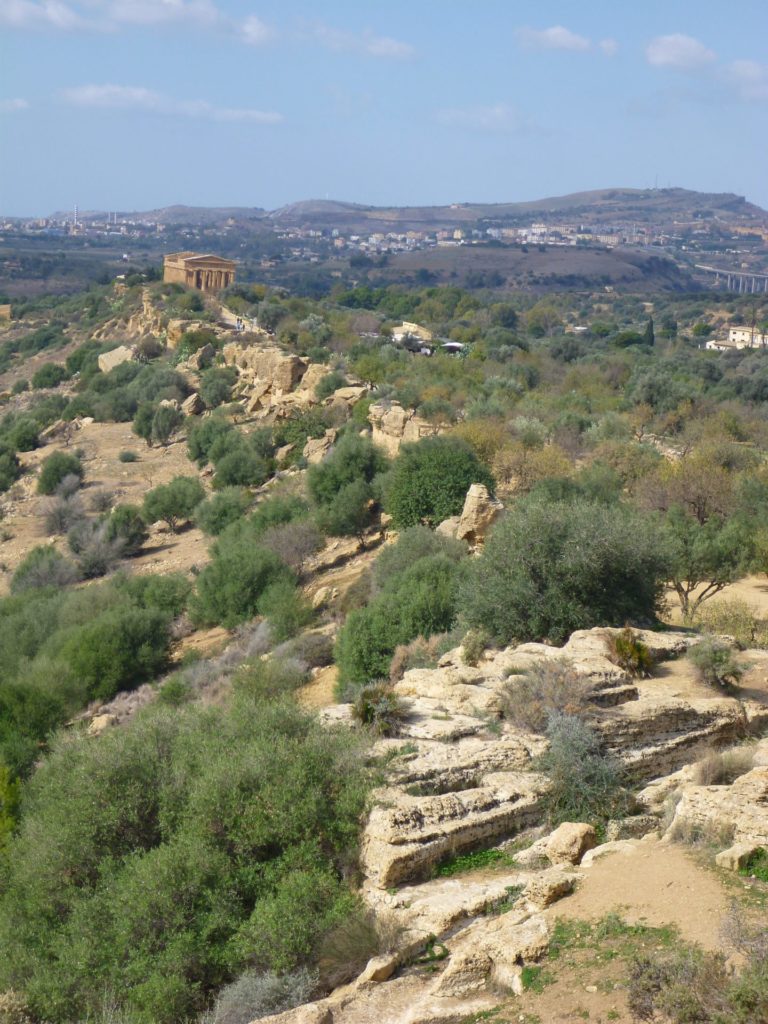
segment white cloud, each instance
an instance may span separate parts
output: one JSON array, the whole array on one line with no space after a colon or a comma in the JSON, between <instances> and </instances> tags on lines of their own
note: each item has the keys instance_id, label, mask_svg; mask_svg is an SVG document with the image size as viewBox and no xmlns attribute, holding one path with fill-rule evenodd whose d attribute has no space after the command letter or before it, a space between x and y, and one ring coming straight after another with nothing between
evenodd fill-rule
<instances>
[{"instance_id":1,"label":"white cloud","mask_svg":"<svg viewBox=\"0 0 768 1024\"><path fill-rule=\"evenodd\" d=\"M747 101L763 101L768 100L768 65L749 59L737 59L724 66L722 74L727 83L733 87L740 98Z\"/></svg>"},{"instance_id":2,"label":"white cloud","mask_svg":"<svg viewBox=\"0 0 768 1024\"><path fill-rule=\"evenodd\" d=\"M272 28L256 15L251 15L244 20L241 26L241 33L243 41L251 45L262 45L272 39L276 34Z\"/></svg>"},{"instance_id":3,"label":"white cloud","mask_svg":"<svg viewBox=\"0 0 768 1024\"><path fill-rule=\"evenodd\" d=\"M165 115L194 117L223 122L240 122L256 124L276 124L284 120L279 113L247 108L234 108L220 107L203 100L189 101L180 101L144 87L109 84L93 84L64 89L60 95L68 105L90 108L136 110Z\"/></svg>"},{"instance_id":4,"label":"white cloud","mask_svg":"<svg viewBox=\"0 0 768 1024\"><path fill-rule=\"evenodd\" d=\"M517 108L504 103L497 104L448 108L438 111L437 119L440 124L450 127L485 132L512 132L522 130L526 125Z\"/></svg>"},{"instance_id":5,"label":"white cloud","mask_svg":"<svg viewBox=\"0 0 768 1024\"><path fill-rule=\"evenodd\" d=\"M329 49L339 52L349 52L377 58L403 60L414 56L415 50L411 44L386 36L378 35L369 30L355 32L339 29L320 23L310 26L309 33L317 42Z\"/></svg>"},{"instance_id":6,"label":"white cloud","mask_svg":"<svg viewBox=\"0 0 768 1024\"><path fill-rule=\"evenodd\" d=\"M540 49L552 49L572 51L589 51L592 45L589 39L575 33L561 25L557 25L546 29L540 30L525 27L518 30L517 34L520 41L527 47Z\"/></svg>"},{"instance_id":7,"label":"white cloud","mask_svg":"<svg viewBox=\"0 0 768 1024\"><path fill-rule=\"evenodd\" d=\"M0 100L0 112L15 112L28 109L30 105L26 99L20 98L12 98L8 99Z\"/></svg>"},{"instance_id":8,"label":"white cloud","mask_svg":"<svg viewBox=\"0 0 768 1024\"><path fill-rule=\"evenodd\" d=\"M699 71L711 65L716 59L715 53L694 37L682 34L672 34L653 38L646 48L646 58L650 64L660 67L666 67L683 71Z\"/></svg>"},{"instance_id":9,"label":"white cloud","mask_svg":"<svg viewBox=\"0 0 768 1024\"><path fill-rule=\"evenodd\" d=\"M615 56L618 51L618 42L612 38L606 38L599 41L598 45L600 49L605 55L610 57Z\"/></svg>"},{"instance_id":10,"label":"white cloud","mask_svg":"<svg viewBox=\"0 0 768 1024\"><path fill-rule=\"evenodd\" d=\"M80 17L70 7L59 0L1 0L0 5L0 25L13 28L45 28L68 29L78 27L81 23Z\"/></svg>"},{"instance_id":11,"label":"white cloud","mask_svg":"<svg viewBox=\"0 0 768 1024\"><path fill-rule=\"evenodd\" d=\"M173 22L184 22L210 26L222 20L222 14L210 0L108 0L98 6L103 8L103 16L108 26L131 25L156 25Z\"/></svg>"}]
</instances>

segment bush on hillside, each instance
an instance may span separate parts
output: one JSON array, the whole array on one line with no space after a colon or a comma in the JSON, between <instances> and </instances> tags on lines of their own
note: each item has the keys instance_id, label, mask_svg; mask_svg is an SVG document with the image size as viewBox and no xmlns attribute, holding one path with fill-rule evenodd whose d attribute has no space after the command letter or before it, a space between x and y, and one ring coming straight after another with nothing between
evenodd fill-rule
<instances>
[{"instance_id":1,"label":"bush on hillside","mask_svg":"<svg viewBox=\"0 0 768 1024\"><path fill-rule=\"evenodd\" d=\"M215 409L232 400L232 389L238 378L238 373L235 367L218 368L214 367L204 371L201 377L200 395L208 409Z\"/></svg>"},{"instance_id":2,"label":"bush on hillside","mask_svg":"<svg viewBox=\"0 0 768 1024\"><path fill-rule=\"evenodd\" d=\"M115 541L121 545L121 551L124 556L129 557L137 554L141 549L148 538L149 534L141 509L137 506L126 504L120 504L113 509L106 520L106 540Z\"/></svg>"},{"instance_id":3,"label":"bush on hillside","mask_svg":"<svg viewBox=\"0 0 768 1024\"><path fill-rule=\"evenodd\" d=\"M0 903L0 991L16 985L24 990L36 1019L73 1021L93 1018L109 990L125 1018L148 1024L172 1024L197 1017L221 988L247 970L284 974L313 964L329 931L347 918L356 904L341 873L352 860L369 782L362 761L362 739L321 727L289 701L267 702L240 694L229 707L156 707L93 742L72 735L61 737L28 786L20 830L12 840ZM56 836L56 843L40 843L39 835Z\"/></svg>"},{"instance_id":4,"label":"bush on hillside","mask_svg":"<svg viewBox=\"0 0 768 1024\"><path fill-rule=\"evenodd\" d=\"M187 438L188 454L190 459L196 462L201 469L210 461L210 452L216 442L222 437L235 433L234 426L220 415L215 415L197 420L190 429Z\"/></svg>"},{"instance_id":5,"label":"bush on hillside","mask_svg":"<svg viewBox=\"0 0 768 1024\"><path fill-rule=\"evenodd\" d=\"M553 659L543 659L521 672L511 670L502 692L501 704L503 717L525 731L544 733L551 716L559 714L582 718L590 709L589 698L593 689L588 680L578 674L567 659Z\"/></svg>"},{"instance_id":6,"label":"bush on hillside","mask_svg":"<svg viewBox=\"0 0 768 1024\"><path fill-rule=\"evenodd\" d=\"M455 437L430 437L413 444L403 445L386 480L384 490L384 510L392 515L394 524L399 529L424 523L433 526L461 512L468 488L474 483L482 483L492 492L495 481L467 443Z\"/></svg>"},{"instance_id":7,"label":"bush on hillside","mask_svg":"<svg viewBox=\"0 0 768 1024\"><path fill-rule=\"evenodd\" d=\"M631 799L623 786L624 776L620 763L603 751L598 735L582 719L555 711L549 715L546 733L549 744L547 751L537 759L536 767L549 777L550 786L544 798L544 804L551 824L556 825L566 821L597 823L624 816L631 811Z\"/></svg>"},{"instance_id":8,"label":"bush on hillside","mask_svg":"<svg viewBox=\"0 0 768 1024\"><path fill-rule=\"evenodd\" d=\"M59 589L69 586L79 578L76 566L50 545L43 545L31 549L16 569L11 581L11 594L20 594L27 590L45 588L49 587Z\"/></svg>"},{"instance_id":9,"label":"bush on hillside","mask_svg":"<svg viewBox=\"0 0 768 1024\"><path fill-rule=\"evenodd\" d=\"M180 523L191 520L197 507L205 497L205 491L202 484L197 478L180 476L174 478L170 483L156 487L146 494L143 506L143 515L150 524L159 520L166 522L173 533L177 532Z\"/></svg>"},{"instance_id":10,"label":"bush on hillside","mask_svg":"<svg viewBox=\"0 0 768 1024\"><path fill-rule=\"evenodd\" d=\"M32 388L36 390L56 387L70 376L65 367L59 364L51 363L45 363L34 373L31 380Z\"/></svg>"},{"instance_id":11,"label":"bush on hillside","mask_svg":"<svg viewBox=\"0 0 768 1024\"><path fill-rule=\"evenodd\" d=\"M65 477L71 475L76 476L81 482L84 476L84 470L80 459L74 454L57 451L44 459L42 463L37 487L38 493L45 495L53 495Z\"/></svg>"},{"instance_id":12,"label":"bush on hillside","mask_svg":"<svg viewBox=\"0 0 768 1024\"><path fill-rule=\"evenodd\" d=\"M653 621L663 590L667 567L666 550L660 545L655 519L624 506L578 501L549 503L537 499L518 502L495 526L480 557L474 560L462 596L463 613L471 624L486 629L496 642L506 645L514 640L562 642L575 630L603 625L620 625L629 621Z\"/></svg>"},{"instance_id":13,"label":"bush on hillside","mask_svg":"<svg viewBox=\"0 0 768 1024\"><path fill-rule=\"evenodd\" d=\"M251 496L241 487L225 487L198 505L194 513L195 524L209 536L217 536L222 533L225 528L243 517L251 503Z\"/></svg>"},{"instance_id":14,"label":"bush on hillside","mask_svg":"<svg viewBox=\"0 0 768 1024\"><path fill-rule=\"evenodd\" d=\"M285 581L295 583L295 576L275 553L255 545L245 537L222 537L216 546L212 560L198 576L196 592L192 604L192 614L196 621L205 625L219 624L229 628L254 617L261 612L261 598L273 584Z\"/></svg>"},{"instance_id":15,"label":"bush on hillside","mask_svg":"<svg viewBox=\"0 0 768 1024\"><path fill-rule=\"evenodd\" d=\"M0 493L7 491L17 479L21 476L22 470L21 464L14 450L10 447L0 442Z\"/></svg>"},{"instance_id":16,"label":"bush on hillside","mask_svg":"<svg viewBox=\"0 0 768 1024\"><path fill-rule=\"evenodd\" d=\"M744 671L731 647L726 643L714 637L704 637L700 642L688 650L687 656L696 669L701 680L712 687L726 688L738 684Z\"/></svg>"}]
</instances>

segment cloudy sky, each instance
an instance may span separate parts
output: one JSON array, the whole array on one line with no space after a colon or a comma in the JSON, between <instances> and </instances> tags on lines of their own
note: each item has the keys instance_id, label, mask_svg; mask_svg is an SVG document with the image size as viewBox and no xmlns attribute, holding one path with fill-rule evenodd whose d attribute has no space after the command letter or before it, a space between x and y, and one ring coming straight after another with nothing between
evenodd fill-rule
<instances>
[{"instance_id":1,"label":"cloudy sky","mask_svg":"<svg viewBox=\"0 0 768 1024\"><path fill-rule=\"evenodd\" d=\"M407 205L470 201L515 201L599 187L668 185L740 193L768 208L768 1L744 0L732 4L695 0L650 0L632 5L609 0L558 2L519 0L261 0L0 0L0 213L25 216L63 208L141 210L174 203L276 207L298 199L327 197L368 203Z\"/></svg>"}]
</instances>

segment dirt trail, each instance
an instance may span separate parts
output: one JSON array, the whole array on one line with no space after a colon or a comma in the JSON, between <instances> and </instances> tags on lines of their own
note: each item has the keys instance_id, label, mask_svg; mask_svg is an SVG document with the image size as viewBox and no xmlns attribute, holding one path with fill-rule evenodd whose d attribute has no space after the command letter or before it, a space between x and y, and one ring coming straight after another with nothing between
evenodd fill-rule
<instances>
[{"instance_id":1,"label":"dirt trail","mask_svg":"<svg viewBox=\"0 0 768 1024\"><path fill-rule=\"evenodd\" d=\"M626 849L606 854L584 871L584 878L574 895L554 905L546 913L553 920L558 917L598 920L614 910L629 924L642 924L654 927L675 924L683 939L713 950L720 947L719 928L729 905L727 892L715 873L702 867L685 847L650 838Z\"/></svg>"}]
</instances>

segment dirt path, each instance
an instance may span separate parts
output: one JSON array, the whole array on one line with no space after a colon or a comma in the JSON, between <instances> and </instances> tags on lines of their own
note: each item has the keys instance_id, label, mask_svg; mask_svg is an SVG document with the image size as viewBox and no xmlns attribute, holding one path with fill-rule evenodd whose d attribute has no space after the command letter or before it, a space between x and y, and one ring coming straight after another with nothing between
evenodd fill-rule
<instances>
[{"instance_id":1,"label":"dirt path","mask_svg":"<svg viewBox=\"0 0 768 1024\"><path fill-rule=\"evenodd\" d=\"M703 868L685 847L648 838L627 849L606 854L584 871L584 878L574 895L556 904L546 912L551 920L559 917L595 920L615 911L628 923L658 927L674 924L684 939L712 950L720 947L719 929L721 920L728 910L728 895L716 874Z\"/></svg>"}]
</instances>

